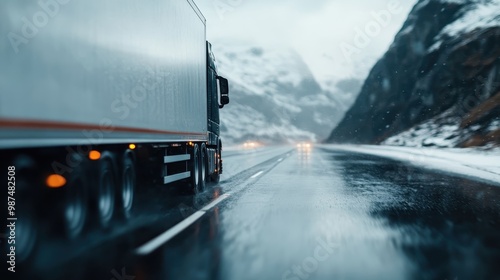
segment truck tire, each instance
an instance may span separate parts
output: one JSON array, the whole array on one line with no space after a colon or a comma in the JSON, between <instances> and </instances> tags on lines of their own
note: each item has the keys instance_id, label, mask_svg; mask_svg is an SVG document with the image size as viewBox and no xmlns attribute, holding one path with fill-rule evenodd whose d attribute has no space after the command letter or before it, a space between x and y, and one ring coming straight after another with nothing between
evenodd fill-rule
<instances>
[{"instance_id":1,"label":"truck tire","mask_svg":"<svg viewBox=\"0 0 500 280\"><path fill-rule=\"evenodd\" d=\"M97 209L97 218L99 225L103 228L108 228L110 225L114 214L115 204L116 185L117 179L116 172L113 163L113 158L110 152L104 152L99 162L98 167L98 172L97 191L96 195Z\"/></svg>"},{"instance_id":2,"label":"truck tire","mask_svg":"<svg viewBox=\"0 0 500 280\"><path fill-rule=\"evenodd\" d=\"M198 194L199 192L199 181L200 177L199 172L200 165L199 162L200 156L200 152L198 144L194 144L191 156L192 156L190 172L191 172L190 185L191 190L193 194Z\"/></svg>"},{"instance_id":3,"label":"truck tire","mask_svg":"<svg viewBox=\"0 0 500 280\"><path fill-rule=\"evenodd\" d=\"M16 257L19 263L28 262L35 253L38 245L38 229L39 225L31 212L22 210L27 207L23 207L19 212L19 218L16 224Z\"/></svg>"},{"instance_id":4,"label":"truck tire","mask_svg":"<svg viewBox=\"0 0 500 280\"><path fill-rule=\"evenodd\" d=\"M117 209L122 219L127 220L131 217L134 204L136 185L137 179L136 168L133 156L130 151L126 151L122 159L121 168L121 183L119 186L117 196Z\"/></svg>"},{"instance_id":5,"label":"truck tire","mask_svg":"<svg viewBox=\"0 0 500 280\"><path fill-rule=\"evenodd\" d=\"M35 162L31 157L25 156L19 156L12 162L12 166L15 167L15 189L17 196L17 210L18 219L15 226L16 237L15 241L16 249L16 260L20 263L29 263L33 258L37 251L41 234L40 225L40 213L36 210L38 203L34 198L40 198L41 192L34 186L38 186L35 178L37 178L37 166ZM11 184L7 184L6 190L10 191ZM11 200L7 200L7 205L9 205ZM13 182L9 180L8 182Z\"/></svg>"},{"instance_id":6,"label":"truck tire","mask_svg":"<svg viewBox=\"0 0 500 280\"><path fill-rule=\"evenodd\" d=\"M218 170L217 172L216 172L210 176L211 181L214 183L218 184L220 181L220 175Z\"/></svg>"},{"instance_id":7,"label":"truck tire","mask_svg":"<svg viewBox=\"0 0 500 280\"><path fill-rule=\"evenodd\" d=\"M208 155L206 145L203 143L201 146L200 156L200 160L199 162L200 166L200 170L199 175L200 176L199 181L199 193L201 193L205 191L206 185L207 176L208 160Z\"/></svg>"},{"instance_id":8,"label":"truck tire","mask_svg":"<svg viewBox=\"0 0 500 280\"><path fill-rule=\"evenodd\" d=\"M216 151L216 171L215 173L211 175L211 181L217 184L220 182L220 176L222 171L221 152L221 143L219 140L219 144Z\"/></svg>"},{"instance_id":9,"label":"truck tire","mask_svg":"<svg viewBox=\"0 0 500 280\"><path fill-rule=\"evenodd\" d=\"M88 195L89 185L85 171L86 169L86 164L82 161L71 173L69 177L67 186L64 187L63 210L63 224L66 237L70 239L75 239L81 234L86 224L88 213Z\"/></svg>"}]
</instances>

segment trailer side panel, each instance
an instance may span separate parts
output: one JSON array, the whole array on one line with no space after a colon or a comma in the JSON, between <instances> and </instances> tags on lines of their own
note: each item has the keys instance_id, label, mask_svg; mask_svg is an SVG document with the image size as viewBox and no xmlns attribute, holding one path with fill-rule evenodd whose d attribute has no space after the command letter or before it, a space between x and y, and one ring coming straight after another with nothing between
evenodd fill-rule
<instances>
[{"instance_id":1,"label":"trailer side panel","mask_svg":"<svg viewBox=\"0 0 500 280\"><path fill-rule=\"evenodd\" d=\"M9 0L0 2L0 33L5 36L0 48L0 148L8 148L21 145L35 145L80 144L82 139L97 138L103 142L116 143L122 141L174 141L190 139L201 140L207 137L205 20L190 0L153 0L149 1L117 0L104 1L94 0L79 1L75 0L14 1Z\"/></svg>"}]
</instances>

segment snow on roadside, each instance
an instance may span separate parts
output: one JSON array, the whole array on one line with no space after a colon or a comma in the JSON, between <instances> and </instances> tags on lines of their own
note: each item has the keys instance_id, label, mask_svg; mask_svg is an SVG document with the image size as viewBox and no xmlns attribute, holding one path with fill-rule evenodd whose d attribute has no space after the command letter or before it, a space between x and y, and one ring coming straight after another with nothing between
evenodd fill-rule
<instances>
[{"instance_id":1,"label":"snow on roadside","mask_svg":"<svg viewBox=\"0 0 500 280\"><path fill-rule=\"evenodd\" d=\"M415 166L433 170L438 170L468 178L484 181L488 183L500 186L500 149L489 151L482 151L475 149L442 149L384 146L356 145L325 145L321 147L338 150L367 154L389 158L409 163Z\"/></svg>"}]
</instances>

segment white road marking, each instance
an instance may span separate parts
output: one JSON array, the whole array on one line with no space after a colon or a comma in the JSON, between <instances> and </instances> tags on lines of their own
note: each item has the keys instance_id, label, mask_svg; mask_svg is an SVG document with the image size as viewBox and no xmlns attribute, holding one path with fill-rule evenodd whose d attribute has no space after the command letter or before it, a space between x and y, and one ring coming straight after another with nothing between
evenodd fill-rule
<instances>
[{"instance_id":1,"label":"white road marking","mask_svg":"<svg viewBox=\"0 0 500 280\"><path fill-rule=\"evenodd\" d=\"M213 208L224 200L228 198L231 195L227 194L225 194L223 195L217 199L200 210L206 212Z\"/></svg>"},{"instance_id":2,"label":"white road marking","mask_svg":"<svg viewBox=\"0 0 500 280\"><path fill-rule=\"evenodd\" d=\"M283 160L283 158L281 158L277 161L280 162L284 161Z\"/></svg>"},{"instance_id":3,"label":"white road marking","mask_svg":"<svg viewBox=\"0 0 500 280\"><path fill-rule=\"evenodd\" d=\"M203 216L205 212L198 211L162 234L137 249L137 253L140 255L147 255L151 253L164 244L191 225Z\"/></svg>"},{"instance_id":4,"label":"white road marking","mask_svg":"<svg viewBox=\"0 0 500 280\"><path fill-rule=\"evenodd\" d=\"M252 179L256 178L264 173L264 171L261 171L259 172L254 175L249 178Z\"/></svg>"},{"instance_id":5,"label":"white road marking","mask_svg":"<svg viewBox=\"0 0 500 280\"><path fill-rule=\"evenodd\" d=\"M190 226L197 221L207 212L226 199L231 196L229 194L225 194L220 197L200 210L196 212L187 218L177 224L157 237L151 240L137 249L136 253L140 255L148 255L153 252Z\"/></svg>"}]
</instances>

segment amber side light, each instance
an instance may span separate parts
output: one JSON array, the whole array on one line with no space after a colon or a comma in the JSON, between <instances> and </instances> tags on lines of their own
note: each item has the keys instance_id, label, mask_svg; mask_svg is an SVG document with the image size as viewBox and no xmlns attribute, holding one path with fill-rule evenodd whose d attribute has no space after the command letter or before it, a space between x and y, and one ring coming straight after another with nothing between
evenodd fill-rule
<instances>
[{"instance_id":1,"label":"amber side light","mask_svg":"<svg viewBox=\"0 0 500 280\"><path fill-rule=\"evenodd\" d=\"M60 188L66 185L66 180L63 176L56 174L54 174L47 177L46 182L47 187L52 188Z\"/></svg>"},{"instance_id":2,"label":"amber side light","mask_svg":"<svg viewBox=\"0 0 500 280\"><path fill-rule=\"evenodd\" d=\"M101 153L98 151L93 150L93 152L92 150L89 154L89 159L95 161L100 159L101 157Z\"/></svg>"}]
</instances>

